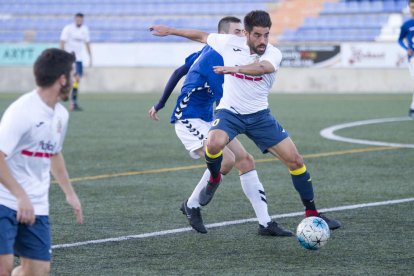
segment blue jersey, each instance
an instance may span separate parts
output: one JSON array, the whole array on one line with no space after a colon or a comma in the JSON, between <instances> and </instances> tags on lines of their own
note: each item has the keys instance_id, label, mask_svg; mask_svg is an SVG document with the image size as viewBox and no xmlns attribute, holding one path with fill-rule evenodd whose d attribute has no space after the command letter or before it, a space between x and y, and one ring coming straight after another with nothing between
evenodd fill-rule
<instances>
[{"instance_id":1,"label":"blue jersey","mask_svg":"<svg viewBox=\"0 0 414 276\"><path fill-rule=\"evenodd\" d=\"M401 27L400 35L398 41L401 46L402 47L407 50L409 49L414 50L414 40L413 42L414 36L414 19L410 19L406 21ZM405 38L407 41L408 45L404 42Z\"/></svg>"},{"instance_id":2,"label":"blue jersey","mask_svg":"<svg viewBox=\"0 0 414 276\"><path fill-rule=\"evenodd\" d=\"M213 104L221 99L223 92L222 85L224 81L224 75L214 73L212 66L223 65L223 59L217 52L207 45L201 51L201 52L190 68L188 72L176 104L171 117L171 123L173 123L177 120L196 118L209 122L213 121ZM187 64L188 57L186 61Z\"/></svg>"}]
</instances>

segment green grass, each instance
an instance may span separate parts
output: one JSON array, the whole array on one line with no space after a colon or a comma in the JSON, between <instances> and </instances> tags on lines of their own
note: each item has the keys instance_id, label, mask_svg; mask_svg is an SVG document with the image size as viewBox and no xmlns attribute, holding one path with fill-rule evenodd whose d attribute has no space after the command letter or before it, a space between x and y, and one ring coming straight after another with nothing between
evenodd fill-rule
<instances>
[{"instance_id":1,"label":"green grass","mask_svg":"<svg viewBox=\"0 0 414 276\"><path fill-rule=\"evenodd\" d=\"M176 97L159 113L161 122L148 120L147 113L160 94L87 94L80 97L84 112L72 113L64 150L67 166L83 205L85 217L85 225L75 225L74 217L57 185L52 185L50 198L51 204L52 238L55 245L154 232L188 227L187 220L178 210L180 203L190 195L204 169L200 168L151 173L145 171L203 164L202 160L194 161L187 154L168 120ZM301 248L294 238L265 238L257 235L257 223L247 223L210 229L206 236L193 231L147 238L54 249L51 275L326 275L410 275L414 268L414 225L413 214L414 202L333 212L327 214L342 221L343 228L335 231L325 247L318 251L308 251ZM364 152L352 152L356 150L376 147L326 140L319 135L319 130L333 125L363 120L405 116L411 96L406 94L380 95L270 95L269 101L273 113L287 130L305 159L313 178L317 207L325 208L414 197L414 149L380 149ZM258 162L257 169L266 191L270 213L274 215L302 211L302 206L285 167L278 161L260 162L272 156L261 154L251 141L241 136L241 141ZM236 171L231 171L212 202L203 209L203 217L206 224L254 217L254 213L240 186ZM346 137L397 143L414 144L414 121L362 126L341 130L335 133ZM289 229L295 229L302 217L291 217L277 220ZM0 94L0 113L15 98L18 94ZM105 177L90 181L84 177L116 174L132 172L129 176ZM333 153L329 157L322 153Z\"/></svg>"}]
</instances>

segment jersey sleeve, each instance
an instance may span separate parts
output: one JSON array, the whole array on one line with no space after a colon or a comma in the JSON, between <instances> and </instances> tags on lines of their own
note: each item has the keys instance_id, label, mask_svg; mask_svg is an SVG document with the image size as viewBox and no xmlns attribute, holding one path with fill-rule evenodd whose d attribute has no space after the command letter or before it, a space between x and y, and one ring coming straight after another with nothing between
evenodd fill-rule
<instances>
[{"instance_id":1,"label":"jersey sleeve","mask_svg":"<svg viewBox=\"0 0 414 276\"><path fill-rule=\"evenodd\" d=\"M260 61L265 61L263 60L270 62L273 66L276 72L279 68L282 60L282 54L279 49L276 48L272 46L270 46L269 51L266 51L265 54L260 57Z\"/></svg>"},{"instance_id":2,"label":"jersey sleeve","mask_svg":"<svg viewBox=\"0 0 414 276\"><path fill-rule=\"evenodd\" d=\"M404 24L401 26L400 33L398 40L399 45L404 49L407 50L408 48L404 41L405 37L406 39L407 33L407 29L405 28L405 24Z\"/></svg>"},{"instance_id":3,"label":"jersey sleeve","mask_svg":"<svg viewBox=\"0 0 414 276\"><path fill-rule=\"evenodd\" d=\"M225 47L228 43L229 39L233 36L228 34L222 34L212 33L208 35L207 40L207 44L213 48L215 50L221 55L223 54Z\"/></svg>"},{"instance_id":4,"label":"jersey sleeve","mask_svg":"<svg viewBox=\"0 0 414 276\"><path fill-rule=\"evenodd\" d=\"M0 151L1 151L8 156L12 154L24 134L30 130L30 124L28 118L25 118L24 114L17 109L19 108L15 105L11 105L5 112L1 120L0 125Z\"/></svg>"},{"instance_id":5,"label":"jersey sleeve","mask_svg":"<svg viewBox=\"0 0 414 276\"><path fill-rule=\"evenodd\" d=\"M66 112L65 115L62 125L62 129L61 136L58 146L57 144L56 153L55 151L56 154L61 152L63 147L64 141L66 136L68 125L69 116L66 110L63 110Z\"/></svg>"},{"instance_id":6,"label":"jersey sleeve","mask_svg":"<svg viewBox=\"0 0 414 276\"><path fill-rule=\"evenodd\" d=\"M69 25L68 25L64 27L61 33L60 40L63 41L67 41L69 38Z\"/></svg>"}]
</instances>

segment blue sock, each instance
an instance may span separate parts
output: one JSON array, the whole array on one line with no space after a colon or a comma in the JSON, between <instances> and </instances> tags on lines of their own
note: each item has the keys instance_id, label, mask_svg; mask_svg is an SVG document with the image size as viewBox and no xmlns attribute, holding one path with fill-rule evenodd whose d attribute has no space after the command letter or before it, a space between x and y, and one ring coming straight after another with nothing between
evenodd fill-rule
<instances>
[{"instance_id":1,"label":"blue sock","mask_svg":"<svg viewBox=\"0 0 414 276\"><path fill-rule=\"evenodd\" d=\"M312 183L311 179L310 174L306 169L305 165L301 168L293 171L289 171L291 175L292 181L295 188L299 194L302 201L304 205L306 210L316 210L315 204L314 201L314 195Z\"/></svg>"},{"instance_id":2,"label":"blue sock","mask_svg":"<svg viewBox=\"0 0 414 276\"><path fill-rule=\"evenodd\" d=\"M210 154L208 151L207 147L206 146L206 151L205 158L207 166L211 174L210 180L213 182L218 182L220 179L221 174L220 176L221 163L223 159L223 155L221 150L218 154Z\"/></svg>"}]
</instances>

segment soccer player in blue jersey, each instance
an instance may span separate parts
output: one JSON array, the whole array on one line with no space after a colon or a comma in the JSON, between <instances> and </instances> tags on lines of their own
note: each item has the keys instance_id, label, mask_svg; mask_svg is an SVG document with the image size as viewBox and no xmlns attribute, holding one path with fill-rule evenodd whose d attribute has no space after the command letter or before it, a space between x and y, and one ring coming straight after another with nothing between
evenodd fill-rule
<instances>
[{"instance_id":1,"label":"soccer player in blue jersey","mask_svg":"<svg viewBox=\"0 0 414 276\"><path fill-rule=\"evenodd\" d=\"M213 118L213 105L222 98L222 85L224 80L223 75L214 74L213 65L224 64L221 56L209 46L205 46L201 51L191 55L186 59L186 63L175 71L169 81L159 102L149 110L150 119L159 120L156 112L162 108L181 77L187 75L171 117L171 121L175 126L176 133L192 157L196 159L204 155L204 146ZM253 158L244 148L238 140L234 138L223 150L223 161L220 171L220 177L226 174L235 166L239 171L242 188L252 205L259 222L259 235L292 236L292 232L285 230L269 217L265 193L256 171ZM200 233L208 233L201 218L200 207L207 204L212 198L199 198L206 187L211 176L207 168L190 197L182 204L180 209L187 217L191 226ZM219 33L224 33L243 36L241 23L240 19L233 17L226 17L220 20L218 27Z\"/></svg>"},{"instance_id":2,"label":"soccer player in blue jersey","mask_svg":"<svg viewBox=\"0 0 414 276\"><path fill-rule=\"evenodd\" d=\"M329 218L317 211L314 200L314 193L310 174L305 165L302 157L287 132L271 114L268 103L268 95L274 81L282 59L282 54L277 48L268 43L270 30L272 24L269 14L264 11L252 11L244 17L245 37L238 37L225 34L209 34L201 31L186 29L177 29L164 26L153 26L149 29L157 36L177 35L208 44L222 56L224 61L224 66L214 66L214 71L218 74L224 74L223 95L217 108L216 118L209 132L205 150L206 163L211 175L208 185L200 194L200 198L211 198L220 182L220 172L224 147L239 134L246 134L259 148L264 153L269 152L282 161L287 167L291 176L293 185L299 194L305 209L305 216L318 216L324 219L332 230L338 228L342 225L337 221Z\"/></svg>"},{"instance_id":3,"label":"soccer player in blue jersey","mask_svg":"<svg viewBox=\"0 0 414 276\"><path fill-rule=\"evenodd\" d=\"M400 46L407 51L408 65L410 74L413 79L414 77L414 22L414 0L409 0L409 10L412 18L408 20L402 25L398 41ZM408 115L414 119L414 93Z\"/></svg>"}]
</instances>

